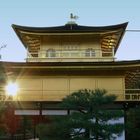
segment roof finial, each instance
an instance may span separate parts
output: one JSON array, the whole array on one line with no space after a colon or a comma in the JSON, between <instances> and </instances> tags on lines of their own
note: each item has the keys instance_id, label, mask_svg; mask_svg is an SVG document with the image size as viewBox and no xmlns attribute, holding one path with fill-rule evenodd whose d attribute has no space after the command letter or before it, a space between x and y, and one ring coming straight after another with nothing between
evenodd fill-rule
<instances>
[{"instance_id":1,"label":"roof finial","mask_svg":"<svg viewBox=\"0 0 140 140\"><path fill-rule=\"evenodd\" d=\"M79 17L77 15L73 15L73 13L70 13L70 17L71 21L73 20L77 20Z\"/></svg>"},{"instance_id":2,"label":"roof finial","mask_svg":"<svg viewBox=\"0 0 140 140\"><path fill-rule=\"evenodd\" d=\"M70 18L69 16L70 20L70 21L67 22L66 25L77 25L75 21L79 18L77 15L73 15L73 13L70 13Z\"/></svg>"}]
</instances>

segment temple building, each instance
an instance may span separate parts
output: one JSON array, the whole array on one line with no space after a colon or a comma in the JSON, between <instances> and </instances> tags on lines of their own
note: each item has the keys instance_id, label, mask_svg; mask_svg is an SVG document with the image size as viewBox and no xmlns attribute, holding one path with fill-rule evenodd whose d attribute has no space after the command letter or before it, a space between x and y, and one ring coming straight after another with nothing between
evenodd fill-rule
<instances>
[{"instance_id":1,"label":"temple building","mask_svg":"<svg viewBox=\"0 0 140 140\"><path fill-rule=\"evenodd\" d=\"M4 101L12 101L19 102L24 104L25 109L20 110L21 107L15 111L15 114L36 114L48 115L52 113L64 114L67 112L63 111L57 112L55 104L59 103L65 97L75 91L82 89L103 89L107 90L108 94L115 94L117 97L116 103L136 103L140 101L140 60L122 61L116 61L115 55L118 49L125 32L128 23L125 23L116 25L97 27L85 26L81 26L72 21L71 21L63 26L51 27L28 27L16 25L12 25L13 28L18 37L23 44L27 51L26 62L0 62L1 73L5 77L0 79L1 85L0 99ZM4 88L9 81L17 82L19 89L17 95L13 96L12 97L6 94ZM36 107L38 104L41 108L41 110L37 110ZM32 111L36 108L36 112Z\"/></svg>"}]
</instances>

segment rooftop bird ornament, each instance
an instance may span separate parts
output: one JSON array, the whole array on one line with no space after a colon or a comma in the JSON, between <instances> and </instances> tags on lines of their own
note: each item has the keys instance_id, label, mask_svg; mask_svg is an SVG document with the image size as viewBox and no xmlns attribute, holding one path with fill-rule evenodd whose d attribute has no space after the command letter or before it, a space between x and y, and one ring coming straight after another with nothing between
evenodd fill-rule
<instances>
[{"instance_id":1,"label":"rooftop bird ornament","mask_svg":"<svg viewBox=\"0 0 140 140\"><path fill-rule=\"evenodd\" d=\"M73 20L77 20L79 17L75 15L74 16L72 12L70 15L70 19Z\"/></svg>"}]
</instances>

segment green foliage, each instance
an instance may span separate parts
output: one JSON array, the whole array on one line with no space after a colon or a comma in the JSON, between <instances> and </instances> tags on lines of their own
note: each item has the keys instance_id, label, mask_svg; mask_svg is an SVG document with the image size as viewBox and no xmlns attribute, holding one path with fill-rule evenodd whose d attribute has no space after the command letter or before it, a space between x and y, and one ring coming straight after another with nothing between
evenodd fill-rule
<instances>
[{"instance_id":1,"label":"green foliage","mask_svg":"<svg viewBox=\"0 0 140 140\"><path fill-rule=\"evenodd\" d=\"M5 136L6 134L6 129L5 131L6 127L6 126L0 122L1 123L0 126L0 136Z\"/></svg>"},{"instance_id":2,"label":"green foliage","mask_svg":"<svg viewBox=\"0 0 140 140\"><path fill-rule=\"evenodd\" d=\"M115 120L123 116L123 115L122 111L115 110L111 110L107 109L107 106L115 101L116 97L117 96L111 95L107 95L105 90L100 90L98 89L94 90L90 90L84 89L86 90L80 90L77 92L75 92L63 99L61 106L62 107L71 110L71 113L67 116L55 117L53 124L47 125L42 124L42 125L38 127L38 129L39 135L47 138L50 140L58 140L62 139L73 140L95 140L93 139L99 140L97 139L111 140L115 139L115 136L120 135L123 130L123 124L119 123L111 123Z\"/></svg>"},{"instance_id":3,"label":"green foliage","mask_svg":"<svg viewBox=\"0 0 140 140\"><path fill-rule=\"evenodd\" d=\"M5 72L5 70L1 62L0 65L0 83L3 84L1 83L5 82L6 78L7 78Z\"/></svg>"},{"instance_id":4,"label":"green foliage","mask_svg":"<svg viewBox=\"0 0 140 140\"><path fill-rule=\"evenodd\" d=\"M139 136L140 128L140 105L139 107L128 110L127 119L128 119L127 122L127 130L128 140L136 140L140 139L140 134Z\"/></svg>"},{"instance_id":5,"label":"green foliage","mask_svg":"<svg viewBox=\"0 0 140 140\"><path fill-rule=\"evenodd\" d=\"M77 92L75 92L63 99L62 106L67 108L82 109L90 110L90 111L94 109L94 110L98 110L98 108L109 103L109 104L114 102L116 98L116 96L114 95L106 95L106 90L100 90L98 89L94 90L90 90L84 89L86 90L80 90Z\"/></svg>"},{"instance_id":6,"label":"green foliage","mask_svg":"<svg viewBox=\"0 0 140 140\"><path fill-rule=\"evenodd\" d=\"M5 107L4 103L2 102L0 102L0 117L4 111Z\"/></svg>"},{"instance_id":7,"label":"green foliage","mask_svg":"<svg viewBox=\"0 0 140 140\"><path fill-rule=\"evenodd\" d=\"M20 129L17 131L20 133L26 133L24 134L29 133L33 133L33 132L32 128L33 130L32 125L32 121L30 117L28 116L22 116L21 119L20 125Z\"/></svg>"},{"instance_id":8,"label":"green foliage","mask_svg":"<svg viewBox=\"0 0 140 140\"><path fill-rule=\"evenodd\" d=\"M37 125L37 132L39 136L39 139L44 140L48 139L51 140L60 140L65 139L70 140L69 137L70 137L69 133L70 135L70 130L67 124L68 123L70 122L66 121L69 119L67 119L68 117L66 116L64 117L55 117L53 122L51 123L45 124L41 124Z\"/></svg>"},{"instance_id":9,"label":"green foliage","mask_svg":"<svg viewBox=\"0 0 140 140\"><path fill-rule=\"evenodd\" d=\"M2 136L6 134L6 126L3 121L4 116L4 112L5 108L6 108L4 103L2 102L0 102L0 136Z\"/></svg>"}]
</instances>

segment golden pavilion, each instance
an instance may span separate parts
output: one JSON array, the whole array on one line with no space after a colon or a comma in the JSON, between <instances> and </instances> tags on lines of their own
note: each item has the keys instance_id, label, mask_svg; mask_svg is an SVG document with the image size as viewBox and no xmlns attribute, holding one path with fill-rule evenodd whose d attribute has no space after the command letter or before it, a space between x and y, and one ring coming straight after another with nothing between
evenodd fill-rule
<instances>
[{"instance_id":1,"label":"golden pavilion","mask_svg":"<svg viewBox=\"0 0 140 140\"><path fill-rule=\"evenodd\" d=\"M54 104L61 102L62 99L73 92L82 89L103 89L107 90L108 94L115 94L117 97L116 103L136 103L140 101L140 60L122 61L116 61L115 55L118 49L125 32L128 23L125 23L116 25L96 27L87 26L83 26L79 25L72 21L71 21L63 26L49 27L29 27L16 25L12 25L13 28L18 37L23 44L27 51L26 62L6 62L2 61L0 62L1 72L2 78L0 79L1 85L0 96L0 100L7 101L13 101L22 104L26 103L27 107L32 110L37 105L41 106L42 110L41 114L54 114L51 111L43 110L45 108L51 108L55 111L57 108ZM7 95L4 88L9 81L13 81L17 83L19 87L17 95L12 97ZM16 110L15 114L28 114L32 113L39 114L41 110L36 110L36 112L31 111L21 112L20 110ZM56 113L64 114L66 113L64 110Z\"/></svg>"}]
</instances>

